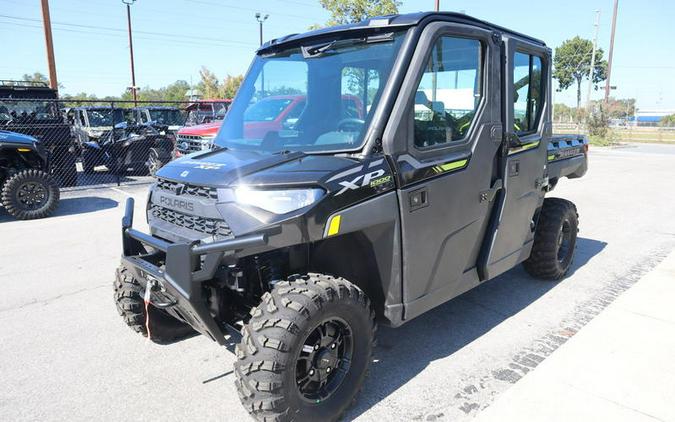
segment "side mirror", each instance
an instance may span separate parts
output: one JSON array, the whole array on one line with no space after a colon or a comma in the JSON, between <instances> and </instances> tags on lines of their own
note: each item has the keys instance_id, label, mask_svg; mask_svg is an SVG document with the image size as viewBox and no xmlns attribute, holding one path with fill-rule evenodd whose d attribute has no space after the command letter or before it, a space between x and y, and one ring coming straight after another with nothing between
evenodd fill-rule
<instances>
[{"instance_id":1,"label":"side mirror","mask_svg":"<svg viewBox=\"0 0 675 422\"><path fill-rule=\"evenodd\" d=\"M290 129L288 130L294 129L296 124L297 124L298 120L297 118L290 118L282 122L282 127L285 129Z\"/></svg>"}]
</instances>

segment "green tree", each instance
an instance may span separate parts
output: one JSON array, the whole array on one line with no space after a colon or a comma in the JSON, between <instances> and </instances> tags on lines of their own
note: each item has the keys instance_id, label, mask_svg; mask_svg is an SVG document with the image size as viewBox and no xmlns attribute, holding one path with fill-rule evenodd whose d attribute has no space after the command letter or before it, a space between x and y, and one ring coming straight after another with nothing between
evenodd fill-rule
<instances>
[{"instance_id":1,"label":"green tree","mask_svg":"<svg viewBox=\"0 0 675 422\"><path fill-rule=\"evenodd\" d=\"M577 110L581 105L581 85L583 80L590 78L590 70L592 58L593 43L589 40L583 39L577 36L563 42L560 46L555 49L553 77L558 81L560 89L567 89L576 82L577 92ZM595 64L595 69L593 73L593 83L598 83L606 79L607 62L603 58L603 50L599 47L596 51Z\"/></svg>"},{"instance_id":2,"label":"green tree","mask_svg":"<svg viewBox=\"0 0 675 422\"><path fill-rule=\"evenodd\" d=\"M632 98L624 99L617 99L610 97L607 104L606 109L609 118L615 118L620 119L635 115L636 99Z\"/></svg>"},{"instance_id":3,"label":"green tree","mask_svg":"<svg viewBox=\"0 0 675 422\"><path fill-rule=\"evenodd\" d=\"M675 127L675 114L671 114L662 118L659 122L659 125L663 127Z\"/></svg>"},{"instance_id":4,"label":"green tree","mask_svg":"<svg viewBox=\"0 0 675 422\"><path fill-rule=\"evenodd\" d=\"M48 77L40 72L35 72L31 75L32 74L25 74L22 76L22 80L32 82L38 82L49 83L49 81Z\"/></svg>"},{"instance_id":5,"label":"green tree","mask_svg":"<svg viewBox=\"0 0 675 422\"><path fill-rule=\"evenodd\" d=\"M35 72L32 74L25 74L21 77L23 81L36 82L40 82L44 83L49 84L49 79L47 76L40 72ZM59 89L63 89L64 87L63 85L59 83L58 85Z\"/></svg>"},{"instance_id":6,"label":"green tree","mask_svg":"<svg viewBox=\"0 0 675 422\"><path fill-rule=\"evenodd\" d=\"M394 14L398 14L398 8L402 2L395 0L320 0L320 4L332 14L326 26L333 26L359 22L370 17ZM319 28L315 24L312 28Z\"/></svg>"},{"instance_id":7,"label":"green tree","mask_svg":"<svg viewBox=\"0 0 675 422\"><path fill-rule=\"evenodd\" d=\"M198 90L202 93L204 99L211 99L218 98L220 93L220 84L218 79L216 75L204 66L202 66L199 72L201 79L197 86Z\"/></svg>"},{"instance_id":8,"label":"green tree","mask_svg":"<svg viewBox=\"0 0 675 422\"><path fill-rule=\"evenodd\" d=\"M576 110L564 104L560 103L556 103L553 107L553 112L555 121L560 123L565 122L571 122L576 114Z\"/></svg>"},{"instance_id":9,"label":"green tree","mask_svg":"<svg viewBox=\"0 0 675 422\"><path fill-rule=\"evenodd\" d=\"M221 89L221 97L226 98L232 99L236 94L243 80L243 75L234 76L228 75L223 82Z\"/></svg>"}]
</instances>

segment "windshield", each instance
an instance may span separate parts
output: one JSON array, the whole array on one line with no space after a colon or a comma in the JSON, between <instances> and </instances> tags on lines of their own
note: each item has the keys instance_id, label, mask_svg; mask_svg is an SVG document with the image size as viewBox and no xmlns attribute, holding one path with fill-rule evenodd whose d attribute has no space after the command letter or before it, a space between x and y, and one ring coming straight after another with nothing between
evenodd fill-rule
<instances>
[{"instance_id":1,"label":"windshield","mask_svg":"<svg viewBox=\"0 0 675 422\"><path fill-rule=\"evenodd\" d=\"M271 153L285 150L309 152L318 152L358 150L362 145L365 133L378 103L403 39L404 31L365 38L331 40L316 42L262 56L257 56L225 118L215 142L219 146L234 149L249 149Z\"/></svg>"},{"instance_id":2,"label":"windshield","mask_svg":"<svg viewBox=\"0 0 675 422\"><path fill-rule=\"evenodd\" d=\"M255 121L272 121L278 117L293 100L292 98L281 98L267 97L248 107L244 113L244 122Z\"/></svg>"},{"instance_id":3,"label":"windshield","mask_svg":"<svg viewBox=\"0 0 675 422\"><path fill-rule=\"evenodd\" d=\"M178 110L174 110L170 109L166 110L158 109L153 110L149 110L150 118L151 121L160 124L172 126L175 125L183 125L185 121L184 115Z\"/></svg>"},{"instance_id":4,"label":"windshield","mask_svg":"<svg viewBox=\"0 0 675 422\"><path fill-rule=\"evenodd\" d=\"M34 100L33 101L11 100L0 100L0 121L6 121L19 119L29 117L31 117L37 120L53 119L59 117L57 106L54 102Z\"/></svg>"},{"instance_id":5,"label":"windshield","mask_svg":"<svg viewBox=\"0 0 675 422\"><path fill-rule=\"evenodd\" d=\"M107 108L103 109L91 109L87 110L87 113L90 127L112 126L119 123L128 121L129 114L127 111L120 109L114 109Z\"/></svg>"}]
</instances>

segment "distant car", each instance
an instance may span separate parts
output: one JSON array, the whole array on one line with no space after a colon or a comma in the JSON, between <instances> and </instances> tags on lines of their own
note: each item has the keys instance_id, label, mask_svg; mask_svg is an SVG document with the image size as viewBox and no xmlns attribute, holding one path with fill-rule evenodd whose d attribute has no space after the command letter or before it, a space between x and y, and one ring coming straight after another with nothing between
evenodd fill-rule
<instances>
[{"instance_id":1,"label":"distant car","mask_svg":"<svg viewBox=\"0 0 675 422\"><path fill-rule=\"evenodd\" d=\"M199 100L187 106L185 110L187 114L185 126L192 126L204 124L223 119L232 101L231 99L210 99L208 100Z\"/></svg>"},{"instance_id":2,"label":"distant car","mask_svg":"<svg viewBox=\"0 0 675 422\"><path fill-rule=\"evenodd\" d=\"M292 130L304 110L307 98L303 95L279 95L264 98L250 105L244 113L244 138L262 139L269 133L284 130ZM223 122L219 120L211 123L183 128L177 134L176 146L177 156L209 149ZM342 95L342 115L344 119L362 119L364 114L363 105L359 98L351 95Z\"/></svg>"},{"instance_id":3,"label":"distant car","mask_svg":"<svg viewBox=\"0 0 675 422\"><path fill-rule=\"evenodd\" d=\"M168 131L172 134L175 134L179 129L185 125L187 115L177 108L175 107L148 105L149 106L136 107L132 108L132 116L134 121L139 124L150 124L158 126L166 126Z\"/></svg>"}]
</instances>

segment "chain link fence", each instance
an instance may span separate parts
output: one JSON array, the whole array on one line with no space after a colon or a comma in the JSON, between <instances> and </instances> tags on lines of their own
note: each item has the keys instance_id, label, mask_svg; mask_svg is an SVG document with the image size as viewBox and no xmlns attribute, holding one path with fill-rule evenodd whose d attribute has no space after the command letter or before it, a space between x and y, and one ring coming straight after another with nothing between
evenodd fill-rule
<instances>
[{"instance_id":1,"label":"chain link fence","mask_svg":"<svg viewBox=\"0 0 675 422\"><path fill-rule=\"evenodd\" d=\"M38 161L54 177L62 189L107 185L150 182L155 172L175 156L177 134L183 127L203 124L222 119L230 102L226 100L187 102L145 101L108 101L81 99L60 100L39 98L0 98L0 130L26 135L34 138L35 142L24 147L17 147L15 143L0 139L0 179L7 179L18 171L36 166Z\"/></svg>"}]
</instances>

